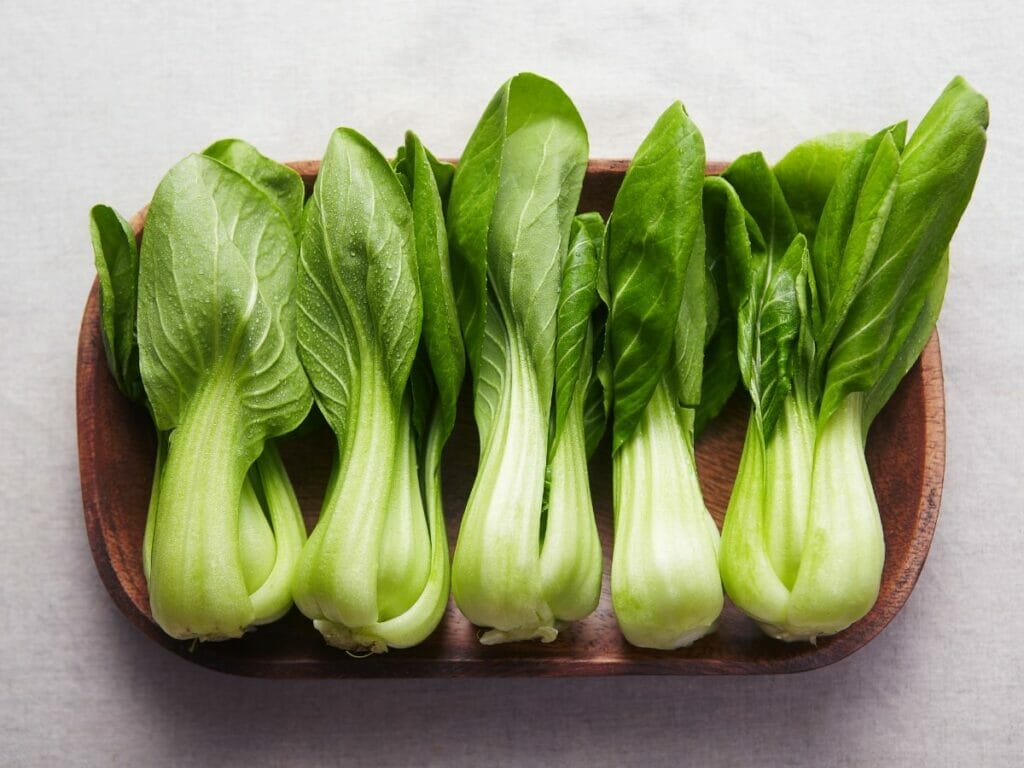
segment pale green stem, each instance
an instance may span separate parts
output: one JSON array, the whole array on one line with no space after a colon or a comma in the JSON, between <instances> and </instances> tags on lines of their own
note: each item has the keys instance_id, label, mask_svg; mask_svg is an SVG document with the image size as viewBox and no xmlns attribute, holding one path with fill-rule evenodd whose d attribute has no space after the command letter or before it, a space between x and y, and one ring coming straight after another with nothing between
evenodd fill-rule
<instances>
[{"instance_id":1,"label":"pale green stem","mask_svg":"<svg viewBox=\"0 0 1024 768\"><path fill-rule=\"evenodd\" d=\"M540 527L546 466L549 402L541 402L537 377L528 351L515 331L506 335L506 365L497 411L482 450L478 472L465 511L453 561L452 592L458 607L475 625L494 628L480 638L484 644L538 638L548 642L557 636L553 615L542 594L540 571Z\"/></svg>"},{"instance_id":2,"label":"pale green stem","mask_svg":"<svg viewBox=\"0 0 1024 768\"><path fill-rule=\"evenodd\" d=\"M160 485L166 459L167 447L167 436L165 432L157 430L157 449L150 495L144 532L143 545L143 566L144 576L148 584L150 578L152 553L153 534L155 529L157 513L159 502Z\"/></svg>"},{"instance_id":3,"label":"pale green stem","mask_svg":"<svg viewBox=\"0 0 1024 768\"><path fill-rule=\"evenodd\" d=\"M239 503L239 526L238 547L247 591L251 594L266 580L274 565L276 548L273 530L253 486L252 469L244 480Z\"/></svg>"},{"instance_id":4,"label":"pale green stem","mask_svg":"<svg viewBox=\"0 0 1024 768\"><path fill-rule=\"evenodd\" d=\"M353 415L338 446L340 467L324 503L319 522L303 548L296 571L293 589L294 602L307 617L360 628L379 620L378 563L382 536L394 479L399 423L399 406L390 396L384 386L384 375L367 364L363 369L349 411Z\"/></svg>"},{"instance_id":5,"label":"pale green stem","mask_svg":"<svg viewBox=\"0 0 1024 768\"><path fill-rule=\"evenodd\" d=\"M388 620L355 629L351 629L325 621L315 621L315 625L331 645L344 648L385 652L388 647L405 648L419 644L436 629L444 614L448 600L450 581L450 568L448 556L448 546L441 492L440 461L445 438L439 413L435 412L429 432L424 461L425 466L424 479L427 523L430 540L429 575L415 602L404 612Z\"/></svg>"},{"instance_id":6,"label":"pale green stem","mask_svg":"<svg viewBox=\"0 0 1024 768\"><path fill-rule=\"evenodd\" d=\"M544 597L558 621L574 621L589 615L597 606L600 596L602 568L602 554L590 491L587 463L583 408L586 389L585 385L577 388L551 462L546 526L541 550L540 563Z\"/></svg>"},{"instance_id":7,"label":"pale green stem","mask_svg":"<svg viewBox=\"0 0 1024 768\"><path fill-rule=\"evenodd\" d=\"M391 492L378 558L378 621L384 621L404 613L418 598L428 578L430 564L429 560L430 540L420 487L411 422L411 399L407 396L403 405L396 450Z\"/></svg>"},{"instance_id":8,"label":"pale green stem","mask_svg":"<svg viewBox=\"0 0 1024 768\"><path fill-rule=\"evenodd\" d=\"M723 524L720 558L720 567L724 586L730 598L740 609L764 625L780 625L785 624L789 601L789 590L776 573L766 547L766 512L767 460L763 434L756 413L751 411L739 466Z\"/></svg>"},{"instance_id":9,"label":"pale green stem","mask_svg":"<svg viewBox=\"0 0 1024 768\"><path fill-rule=\"evenodd\" d=\"M255 618L245 584L238 546L238 509L243 484L251 459L240 452L242 425L232 420L237 411L237 395L229 389L212 387L196 396L177 428L171 433L166 464L160 483L159 509L152 537L150 594L153 617L169 635L178 638L220 639L240 636Z\"/></svg>"},{"instance_id":10,"label":"pale green stem","mask_svg":"<svg viewBox=\"0 0 1024 768\"><path fill-rule=\"evenodd\" d=\"M790 604L787 639L809 639L838 632L863 617L872 607L877 599L885 556L884 536L878 509L865 458L862 427L864 394L856 393L848 396L821 431L816 442L806 543Z\"/></svg>"},{"instance_id":11,"label":"pale green stem","mask_svg":"<svg viewBox=\"0 0 1024 768\"><path fill-rule=\"evenodd\" d=\"M306 528L300 507L283 462L273 441L268 441L255 465L263 491L275 540L275 557L272 570L264 582L250 595L255 615L254 624L265 624L274 621L284 615L292 605L291 588L295 569L306 539Z\"/></svg>"},{"instance_id":12,"label":"pale green stem","mask_svg":"<svg viewBox=\"0 0 1024 768\"><path fill-rule=\"evenodd\" d=\"M772 436L766 444L764 523L765 545L774 570L787 589L792 589L802 559L810 499L811 483L811 470L814 460L815 432L815 420L808 407L795 397L791 396L784 401L783 411Z\"/></svg>"},{"instance_id":13,"label":"pale green stem","mask_svg":"<svg viewBox=\"0 0 1024 768\"><path fill-rule=\"evenodd\" d=\"M718 565L718 533L703 502L692 450L692 432L685 432L664 383L659 383L634 433L613 456L615 536L611 578L612 601L621 630L630 643L644 647L671 649L688 645L714 629L724 601Z\"/></svg>"}]
</instances>

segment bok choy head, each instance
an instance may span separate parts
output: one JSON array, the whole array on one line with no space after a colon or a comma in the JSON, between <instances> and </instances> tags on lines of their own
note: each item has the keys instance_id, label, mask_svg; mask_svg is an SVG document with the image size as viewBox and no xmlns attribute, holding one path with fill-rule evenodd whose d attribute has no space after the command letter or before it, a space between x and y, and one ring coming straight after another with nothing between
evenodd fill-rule
<instances>
[{"instance_id":1,"label":"bok choy head","mask_svg":"<svg viewBox=\"0 0 1024 768\"><path fill-rule=\"evenodd\" d=\"M586 474L585 395L590 390L592 335L589 316L596 300L596 244L600 222L591 217L572 228L587 162L588 136L574 105L557 85L533 74L520 74L504 84L489 104L470 139L456 169L447 214L458 312L473 380L474 410L481 446L479 469L464 515L453 562L452 589L458 607L474 624L491 629L480 638L486 643L538 638L547 642L555 638L559 622L582 618L596 607L600 589L601 556Z\"/></svg>"},{"instance_id":2,"label":"bok choy head","mask_svg":"<svg viewBox=\"0 0 1024 768\"><path fill-rule=\"evenodd\" d=\"M306 535L304 523L287 474L272 442L268 442L259 458L247 474L237 506L238 524L238 548L245 582L253 605L253 624L263 624L280 617L290 606L290 583L293 566ZM149 407L141 377L137 336L139 256L133 231L126 221L108 206L94 206L90 222L99 280L101 326L109 367L121 391L131 399ZM304 190L297 173L268 159L243 141L231 139L214 144L204 152L254 181L282 211L287 211L293 230L298 231ZM143 541L142 560L144 574L148 582L152 571L153 538L159 507L160 485L167 452L168 434L158 429L156 459Z\"/></svg>"},{"instance_id":3,"label":"bok choy head","mask_svg":"<svg viewBox=\"0 0 1024 768\"><path fill-rule=\"evenodd\" d=\"M300 260L298 336L303 363L312 381L317 402L337 438L338 454L319 522L302 553L293 588L296 603L332 646L378 652L419 643L438 625L447 601L449 570L439 486L439 454L454 422L454 405L462 373L462 353L450 290L442 209L433 159L411 134L399 159L398 175L376 148L354 130L341 128L332 135L306 213Z\"/></svg>"},{"instance_id":4,"label":"bok choy head","mask_svg":"<svg viewBox=\"0 0 1024 768\"><path fill-rule=\"evenodd\" d=\"M667 649L688 645L713 630L724 601L717 559L719 537L716 525L704 506L694 458L694 409L700 398L707 323L707 291L702 200L705 159L703 138L679 102L666 109L638 150L618 192L608 225L606 271L609 299L607 358L613 417L613 463L615 539L611 579L613 608L626 639L637 646Z\"/></svg>"},{"instance_id":5,"label":"bok choy head","mask_svg":"<svg viewBox=\"0 0 1024 768\"><path fill-rule=\"evenodd\" d=\"M739 158L714 186L727 255L731 306L736 313L738 362L753 407L740 466L723 529L722 576L730 597L772 636L787 640L810 640L842 630L869 612L878 595L885 549L880 518L864 457L864 441L870 424L922 350L934 326L944 293L950 240L970 197L984 152L988 113L986 100L958 77L948 86L907 141L903 123L856 142L829 140L796 148L773 172L758 154ZM794 216L789 201L801 204L803 217ZM823 153L830 161L810 169ZM812 228L808 224L820 206L820 217Z\"/></svg>"},{"instance_id":6,"label":"bok choy head","mask_svg":"<svg viewBox=\"0 0 1024 768\"><path fill-rule=\"evenodd\" d=\"M139 261L137 329L141 378L158 432L169 436L165 460L160 452L145 544L153 618L173 637L208 640L240 636L248 627L276 619L289 608L291 569L306 534L282 464L267 440L295 429L309 410L312 396L295 349L293 297L297 256L296 218L285 213L288 205L301 207L301 181L295 173L272 162L241 141L215 144L206 154L190 156L170 170L158 187L148 213Z\"/></svg>"}]
</instances>

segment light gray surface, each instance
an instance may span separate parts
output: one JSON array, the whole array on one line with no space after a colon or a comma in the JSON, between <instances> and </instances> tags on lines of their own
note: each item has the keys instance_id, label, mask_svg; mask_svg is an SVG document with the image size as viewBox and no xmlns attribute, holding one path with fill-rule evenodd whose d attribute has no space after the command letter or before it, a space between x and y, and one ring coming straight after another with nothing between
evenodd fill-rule
<instances>
[{"instance_id":1,"label":"light gray surface","mask_svg":"<svg viewBox=\"0 0 1024 768\"><path fill-rule=\"evenodd\" d=\"M516 11L481 10L483 3L309 4L299 11L282 2L64 3L9 0L0 5L0 370L0 521L0 764L132 765L354 763L373 765L421 764L762 765L1014 765L1024 751L1021 659L1024 522L1021 305L1024 288L1021 36L1024 16L1018 3L856 3L841 11L809 11L804 3L707 3L690 10L668 0L635 4L518 3ZM73 392L77 328L93 272L85 219L90 204L104 200L129 213L140 207L171 163L218 137L240 134L280 159L317 157L336 124L351 124L387 148L411 126L442 156L457 155L486 102L503 79L522 68L555 77L575 99L589 127L593 157L627 157L667 102L681 97L706 135L709 157L726 158L759 147L773 160L799 139L840 127L871 129L904 117L916 121L953 73L962 73L992 100L990 146L973 202L955 239L948 300L940 323L948 400L948 462L942 510L929 562L907 607L877 640L848 660L814 673L778 678L299 682L234 679L189 665L158 648L123 620L99 581L86 544L78 482Z\"/></svg>"}]
</instances>

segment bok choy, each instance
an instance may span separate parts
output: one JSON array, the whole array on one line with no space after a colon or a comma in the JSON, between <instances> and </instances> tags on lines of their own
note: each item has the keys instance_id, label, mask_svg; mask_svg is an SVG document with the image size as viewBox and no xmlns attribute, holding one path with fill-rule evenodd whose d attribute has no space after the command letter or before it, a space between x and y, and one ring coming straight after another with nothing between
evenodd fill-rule
<instances>
[{"instance_id":1,"label":"bok choy","mask_svg":"<svg viewBox=\"0 0 1024 768\"><path fill-rule=\"evenodd\" d=\"M489 629L480 638L486 644L529 639L554 640L561 622L583 618L596 607L600 593L601 553L591 503L587 470L588 416L601 410L585 407L590 403L593 331L590 314L596 303L596 264L601 225L593 216L573 223L587 162L588 136L574 105L557 85L533 74L520 74L504 84L489 104L468 143L455 172L447 214L456 300L473 382L474 410L481 446L479 467L463 518L452 567L452 592L458 606L473 623Z\"/></svg>"},{"instance_id":2,"label":"bok choy","mask_svg":"<svg viewBox=\"0 0 1024 768\"><path fill-rule=\"evenodd\" d=\"M298 250L296 238L303 192L298 174L264 157L246 143L228 139L180 162L160 181L149 210L137 267L137 308L132 312L134 237L121 219L102 209L94 209L93 223L105 267L100 269L105 335L123 390L141 400L133 360L158 432L157 463L145 534L143 558L154 619L172 637L210 640L237 637L249 628L275 620L289 609L292 571L305 537L304 523L282 463L270 439L294 430L309 411L312 396L295 348L293 291Z\"/></svg>"},{"instance_id":3,"label":"bok choy","mask_svg":"<svg viewBox=\"0 0 1024 768\"><path fill-rule=\"evenodd\" d=\"M775 638L810 641L842 630L868 613L877 598L885 554L882 527L864 455L865 438L872 421L921 352L937 319L946 283L949 242L971 195L986 144L988 102L959 77L949 84L907 142L903 123L856 142L832 138L799 147L773 171L758 153L740 158L708 186L728 264L728 291L736 318L738 366L753 405L738 474L722 531L721 572L729 597Z\"/></svg>"},{"instance_id":4,"label":"bok choy","mask_svg":"<svg viewBox=\"0 0 1024 768\"><path fill-rule=\"evenodd\" d=\"M447 603L450 571L441 499L439 466L442 448L451 431L464 362L447 265L447 246L438 181L446 172L411 134L394 170L375 147L353 130L341 128L332 135L306 213L300 259L298 336L302 360L314 387L316 401L337 438L338 452L319 521L303 550L293 586L295 602L331 645L344 649L379 652L420 643L438 624Z\"/></svg>"},{"instance_id":5,"label":"bok choy","mask_svg":"<svg viewBox=\"0 0 1024 768\"><path fill-rule=\"evenodd\" d=\"M700 397L707 322L706 274L702 204L705 158L703 137L678 101L665 111L639 148L623 180L608 223L606 261L609 314L606 336L613 420L613 465L615 536L611 581L613 606L623 635L634 645L668 650L688 645L714 629L724 601L718 566L719 533L703 502L694 456L694 409Z\"/></svg>"}]
</instances>

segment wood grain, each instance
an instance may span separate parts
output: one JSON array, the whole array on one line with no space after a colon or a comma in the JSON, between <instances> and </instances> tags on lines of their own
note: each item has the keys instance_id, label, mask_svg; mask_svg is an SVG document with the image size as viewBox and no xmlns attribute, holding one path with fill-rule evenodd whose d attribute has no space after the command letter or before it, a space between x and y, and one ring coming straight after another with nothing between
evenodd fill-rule
<instances>
[{"instance_id":1,"label":"wood grain","mask_svg":"<svg viewBox=\"0 0 1024 768\"><path fill-rule=\"evenodd\" d=\"M181 642L166 636L152 620L141 562L141 545L155 453L155 436L147 413L121 396L106 367L98 313L98 291L95 283L86 305L80 333L77 373L77 410L80 470L86 528L96 567L113 600L131 622L155 642L190 661L225 672L265 677L575 676L637 674L759 674L804 671L828 665L851 654L875 637L902 608L915 584L929 550L939 510L945 459L945 411L939 343L935 334L874 425L868 438L867 457L883 523L887 550L880 596L872 611L854 626L817 644L788 644L770 639L728 602L718 632L686 649L671 652L637 649L627 644L618 632L608 593L612 516L609 448L606 440L591 464L593 495L605 556L605 578L600 605L593 615L567 629L552 644L524 643L486 647L476 641L477 630L451 604L439 629L419 647L368 658L355 658L325 645L311 623L294 610L288 616L239 640L215 643ZM698 467L707 505L720 524L728 500L746 426L746 407L737 396L697 443ZM281 448L309 527L315 523L333 456L333 438L322 426L302 438L282 441ZM450 542L454 541L476 469L478 445L468 394L464 392L456 428L444 455L443 478ZM591 161L579 209L609 212L628 161ZM320 164L313 162L292 163L310 187ZM139 234L144 221L144 209L131 222ZM723 164L710 164L709 172L720 172Z\"/></svg>"}]
</instances>

